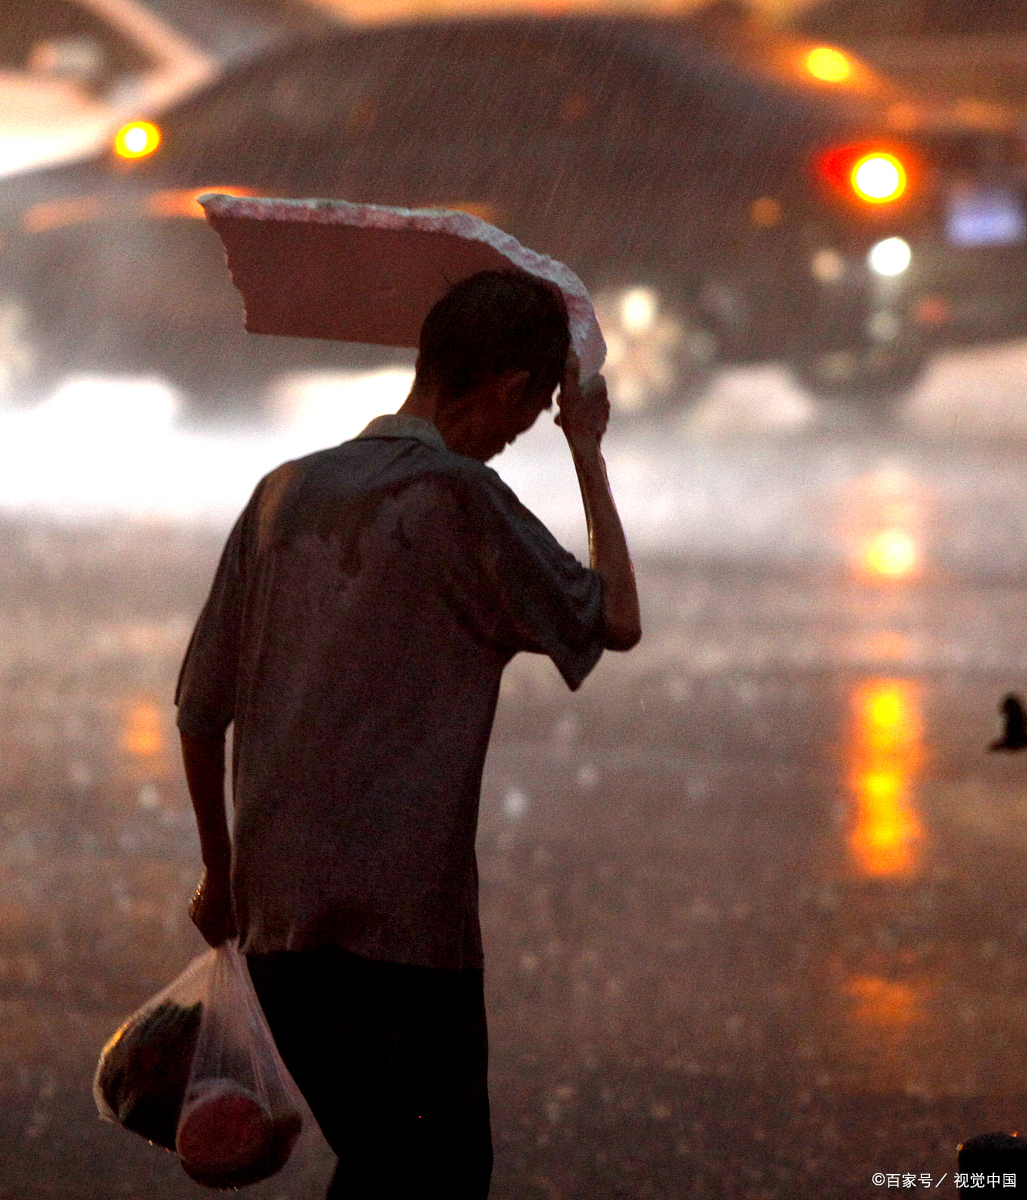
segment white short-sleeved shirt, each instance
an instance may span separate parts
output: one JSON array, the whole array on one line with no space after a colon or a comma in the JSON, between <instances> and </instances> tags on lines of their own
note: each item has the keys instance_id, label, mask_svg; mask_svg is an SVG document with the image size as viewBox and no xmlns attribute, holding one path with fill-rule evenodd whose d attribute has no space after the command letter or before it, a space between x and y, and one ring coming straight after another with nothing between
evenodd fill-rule
<instances>
[{"instance_id":1,"label":"white short-sleeved shirt","mask_svg":"<svg viewBox=\"0 0 1027 1200\"><path fill-rule=\"evenodd\" d=\"M549 654L571 688L576 688L601 656L603 637L601 580L563 549L490 468L449 450L434 426L415 417L379 416L355 439L280 466L261 481L228 538L211 590L184 659L176 695L179 728L196 737L220 737L234 720L234 820L232 886L243 951L264 952L334 946L372 958L432 967L482 967L475 843L481 778L503 667L519 649Z\"/></svg>"}]
</instances>

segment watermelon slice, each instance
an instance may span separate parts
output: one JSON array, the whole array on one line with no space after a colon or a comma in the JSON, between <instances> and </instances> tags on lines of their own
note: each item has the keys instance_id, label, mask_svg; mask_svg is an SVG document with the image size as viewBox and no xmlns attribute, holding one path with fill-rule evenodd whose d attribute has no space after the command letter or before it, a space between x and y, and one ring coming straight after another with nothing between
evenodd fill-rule
<instances>
[{"instance_id":1,"label":"watermelon slice","mask_svg":"<svg viewBox=\"0 0 1027 1200\"><path fill-rule=\"evenodd\" d=\"M176 1146L183 1168L195 1181L213 1188L236 1188L256 1182L276 1173L286 1163L302 1126L302 1117L298 1111L290 1109L273 1118L267 1107L255 1093L231 1079L202 1080L190 1089L183 1106L177 1133Z\"/></svg>"}]
</instances>

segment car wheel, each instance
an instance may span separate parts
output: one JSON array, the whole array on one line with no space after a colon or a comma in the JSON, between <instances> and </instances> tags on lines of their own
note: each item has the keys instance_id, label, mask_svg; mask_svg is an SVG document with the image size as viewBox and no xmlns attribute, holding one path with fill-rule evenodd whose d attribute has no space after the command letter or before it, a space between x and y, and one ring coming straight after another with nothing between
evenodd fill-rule
<instances>
[{"instance_id":1,"label":"car wheel","mask_svg":"<svg viewBox=\"0 0 1027 1200\"><path fill-rule=\"evenodd\" d=\"M627 416L640 416L683 409L701 398L707 391L718 365L718 341L696 309L686 304L665 301L654 287L640 286L598 290L593 305L607 344L608 355L603 372L608 384L612 411Z\"/></svg>"},{"instance_id":2,"label":"car wheel","mask_svg":"<svg viewBox=\"0 0 1027 1200\"><path fill-rule=\"evenodd\" d=\"M819 399L856 405L879 416L892 416L921 378L927 362L926 355L916 350L887 347L873 347L862 349L833 351L797 357L788 364L799 385Z\"/></svg>"}]
</instances>

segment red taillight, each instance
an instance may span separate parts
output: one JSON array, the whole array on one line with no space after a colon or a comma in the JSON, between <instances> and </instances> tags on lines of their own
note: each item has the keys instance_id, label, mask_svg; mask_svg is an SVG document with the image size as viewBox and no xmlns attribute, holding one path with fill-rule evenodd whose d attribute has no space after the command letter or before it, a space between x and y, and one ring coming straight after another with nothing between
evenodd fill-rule
<instances>
[{"instance_id":1,"label":"red taillight","mask_svg":"<svg viewBox=\"0 0 1027 1200\"><path fill-rule=\"evenodd\" d=\"M847 198L872 206L889 205L899 200L908 192L910 173L910 156L902 151L863 144L834 148L821 155L816 162L817 174L836 191Z\"/></svg>"},{"instance_id":2,"label":"red taillight","mask_svg":"<svg viewBox=\"0 0 1027 1200\"><path fill-rule=\"evenodd\" d=\"M905 166L897 156L885 151L875 151L862 157L854 166L850 175L850 183L857 196L863 201L873 204L885 204L900 199L907 189L908 177Z\"/></svg>"}]
</instances>

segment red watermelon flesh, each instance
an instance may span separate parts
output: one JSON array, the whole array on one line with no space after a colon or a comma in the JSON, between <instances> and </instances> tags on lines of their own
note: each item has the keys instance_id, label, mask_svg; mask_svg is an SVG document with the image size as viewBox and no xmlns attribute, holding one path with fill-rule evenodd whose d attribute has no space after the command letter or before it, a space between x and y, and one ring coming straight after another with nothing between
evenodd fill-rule
<instances>
[{"instance_id":1,"label":"red watermelon flesh","mask_svg":"<svg viewBox=\"0 0 1027 1200\"><path fill-rule=\"evenodd\" d=\"M275 1126L268 1109L253 1092L230 1080L207 1080L190 1090L182 1109L176 1137L176 1149L187 1172L200 1182L208 1182L213 1186L232 1186L230 1179L266 1156L275 1135Z\"/></svg>"}]
</instances>

